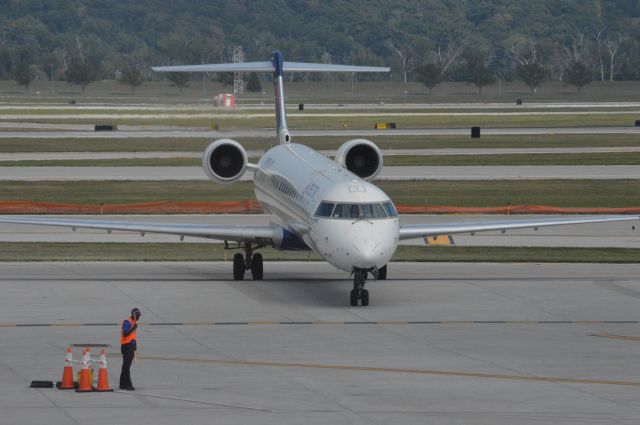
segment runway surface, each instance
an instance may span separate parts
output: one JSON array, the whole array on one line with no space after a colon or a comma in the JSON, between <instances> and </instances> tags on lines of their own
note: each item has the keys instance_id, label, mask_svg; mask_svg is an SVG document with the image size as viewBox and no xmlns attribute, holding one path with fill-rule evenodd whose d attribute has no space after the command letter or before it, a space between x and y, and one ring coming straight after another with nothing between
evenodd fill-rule
<instances>
[{"instance_id":1,"label":"runway surface","mask_svg":"<svg viewBox=\"0 0 640 425\"><path fill-rule=\"evenodd\" d=\"M458 148L406 149L381 149L384 156L438 156L461 155L502 155L553 154L579 154L602 153L621 153L640 152L640 145L638 146L608 147L526 148ZM202 151L151 151L149 152L32 152L0 153L0 161L40 161L126 159L171 158L202 158ZM247 150L248 157L259 157L264 154L265 150ZM335 155L336 150L317 150L323 154L329 156Z\"/></svg>"},{"instance_id":2,"label":"runway surface","mask_svg":"<svg viewBox=\"0 0 640 425\"><path fill-rule=\"evenodd\" d=\"M640 248L640 221L630 221L553 227L549 228L512 230L504 234L498 231L478 233L474 236L467 234L453 236L456 245L465 246L536 246L559 247L601 247ZM34 226L0 223L0 242L132 242L175 243L180 239L176 236L146 233L143 238L137 233L113 232L109 235L105 231L78 229L74 232L68 228L45 226ZM123 220L144 222L185 223L219 225L268 225L273 218L268 215L225 214L221 215L139 215L71 216L53 215L47 217L85 219ZM503 215L400 215L400 224L407 224L504 220L508 218ZM552 218L561 217L552 215L516 215L509 217L514 220ZM217 243L221 242L197 238L186 238L185 242ZM408 245L425 245L422 239L401 242Z\"/></svg>"},{"instance_id":3,"label":"runway surface","mask_svg":"<svg viewBox=\"0 0 640 425\"><path fill-rule=\"evenodd\" d=\"M394 166L384 167L376 180L527 180L550 179L595 179L599 180L616 179L640 179L640 165L590 165L588 166ZM133 166L125 167L91 166L68 167L64 166L27 166L25 167L0 167L0 180L37 181L78 181L127 180L150 181L186 180L209 180L201 166ZM247 181L252 179L252 173L245 173L239 181Z\"/></svg>"},{"instance_id":4,"label":"runway surface","mask_svg":"<svg viewBox=\"0 0 640 425\"><path fill-rule=\"evenodd\" d=\"M138 127L134 130L127 130L125 126L120 126L118 131L93 131L93 125L67 125L66 130L44 130L48 127L37 126L41 131L0 131L0 138L57 139L66 138L94 139L175 138L235 138L242 137L271 138L275 140L275 130L271 128L255 129L244 129L221 131L215 131L198 128L169 128L161 129L155 126L143 127ZM301 130L291 129L292 137L320 137L324 136L333 137L409 136L470 136L470 128L424 128L381 130L351 129L331 130L327 129L315 130ZM640 127L630 127L529 127L507 128L481 128L481 135L543 135L582 134L640 134ZM29 128L31 123L25 123L22 128ZM78 128L71 131L67 128Z\"/></svg>"},{"instance_id":5,"label":"runway surface","mask_svg":"<svg viewBox=\"0 0 640 425\"><path fill-rule=\"evenodd\" d=\"M231 265L222 263L124 263L3 263L0 279L0 423L94 424L131 423L145 425L219 423L258 424L392 423L397 424L636 424L640 418L640 348L639 339L640 265L390 264L388 281L369 282L372 304L368 307L346 307L350 283L345 275L322 263L265 263L265 281L230 282ZM109 343L109 378L116 385L120 365L117 326L133 305L142 307L139 360L132 368L136 393L79 394L52 389L27 389L30 380L59 380L67 344Z\"/></svg>"}]
</instances>

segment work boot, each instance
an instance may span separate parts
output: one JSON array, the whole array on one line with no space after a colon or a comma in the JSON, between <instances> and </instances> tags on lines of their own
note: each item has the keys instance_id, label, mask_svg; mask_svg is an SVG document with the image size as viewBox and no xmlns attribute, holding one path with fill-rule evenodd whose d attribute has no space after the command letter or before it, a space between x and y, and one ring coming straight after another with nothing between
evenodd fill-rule
<instances>
[{"instance_id":1,"label":"work boot","mask_svg":"<svg viewBox=\"0 0 640 425\"><path fill-rule=\"evenodd\" d=\"M127 386L120 386L119 389L129 391L135 391L135 388L131 385Z\"/></svg>"}]
</instances>

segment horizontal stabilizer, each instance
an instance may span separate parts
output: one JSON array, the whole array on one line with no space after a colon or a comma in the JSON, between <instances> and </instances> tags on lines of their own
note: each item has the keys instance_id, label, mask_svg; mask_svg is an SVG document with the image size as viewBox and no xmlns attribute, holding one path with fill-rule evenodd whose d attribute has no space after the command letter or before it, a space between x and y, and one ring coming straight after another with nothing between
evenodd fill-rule
<instances>
[{"instance_id":1,"label":"horizontal stabilizer","mask_svg":"<svg viewBox=\"0 0 640 425\"><path fill-rule=\"evenodd\" d=\"M356 66L350 65L319 64L315 63L287 62L286 60L283 64L283 70L286 72L389 72L391 68L387 67Z\"/></svg>"},{"instance_id":2,"label":"horizontal stabilizer","mask_svg":"<svg viewBox=\"0 0 640 425\"><path fill-rule=\"evenodd\" d=\"M186 65L174 66L166 66L152 67L153 70L159 72L273 72L274 68L272 62L268 61L262 62L227 63L219 64Z\"/></svg>"},{"instance_id":3,"label":"horizontal stabilizer","mask_svg":"<svg viewBox=\"0 0 640 425\"><path fill-rule=\"evenodd\" d=\"M274 72L275 68L272 62L268 61L262 62L252 62L234 63L212 64L152 67L153 70L159 72ZM310 63L290 62L284 61L283 66L283 72L389 72L391 68L385 67L377 67Z\"/></svg>"}]
</instances>

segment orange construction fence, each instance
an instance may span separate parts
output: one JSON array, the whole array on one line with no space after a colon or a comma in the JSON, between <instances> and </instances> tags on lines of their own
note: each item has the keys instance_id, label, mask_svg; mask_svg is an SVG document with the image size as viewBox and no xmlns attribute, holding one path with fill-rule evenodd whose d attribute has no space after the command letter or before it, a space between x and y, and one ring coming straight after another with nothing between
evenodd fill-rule
<instances>
[{"instance_id":1,"label":"orange construction fence","mask_svg":"<svg viewBox=\"0 0 640 425\"><path fill-rule=\"evenodd\" d=\"M204 202L178 201L163 201L132 204L111 204L107 205L77 204L67 204L27 201L0 201L0 214L195 214L218 213L264 213L261 205L255 200ZM597 207L591 208L568 208L538 205L510 205L494 207L421 206L415 205L396 205L398 212L405 214L640 214L640 207L616 208Z\"/></svg>"}]
</instances>

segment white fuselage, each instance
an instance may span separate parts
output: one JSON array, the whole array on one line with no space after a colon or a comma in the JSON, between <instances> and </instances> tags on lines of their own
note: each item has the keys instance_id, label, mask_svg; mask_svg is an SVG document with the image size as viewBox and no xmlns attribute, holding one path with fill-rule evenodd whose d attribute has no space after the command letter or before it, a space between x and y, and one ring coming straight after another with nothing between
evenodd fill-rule
<instances>
[{"instance_id":1,"label":"white fuselage","mask_svg":"<svg viewBox=\"0 0 640 425\"><path fill-rule=\"evenodd\" d=\"M279 220L282 227L290 231L303 240L305 244L331 264L342 270L351 271L355 268L374 269L382 267L388 263L396 250L399 238L399 224L397 215L388 196L376 186L358 177L340 165L311 148L298 144L281 144L267 151L260 160L254 175L255 194L258 200L268 212L274 214ZM325 205L326 214L315 214L322 201ZM385 213L380 213L383 206L387 209Z\"/></svg>"}]
</instances>

